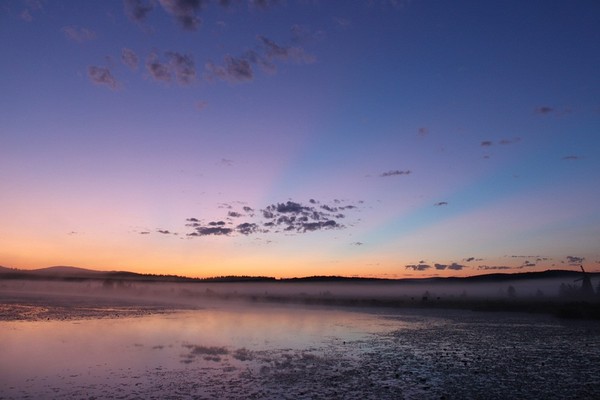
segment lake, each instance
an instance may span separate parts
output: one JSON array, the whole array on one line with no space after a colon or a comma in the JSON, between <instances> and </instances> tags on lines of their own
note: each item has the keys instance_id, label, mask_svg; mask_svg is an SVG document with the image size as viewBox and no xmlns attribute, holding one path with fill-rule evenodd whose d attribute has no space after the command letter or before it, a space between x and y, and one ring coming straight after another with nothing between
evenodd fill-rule
<instances>
[{"instance_id":1,"label":"lake","mask_svg":"<svg viewBox=\"0 0 600 400\"><path fill-rule=\"evenodd\" d=\"M262 304L245 305L224 302L198 309L136 316L110 317L110 308L104 310L108 317L61 320L0 321L0 399L103 398L139 399L325 399L338 398L342 399L567 398L600 398L600 323L592 321L563 321L550 316L513 313L488 313L454 310L401 309L302 307Z\"/></svg>"}]
</instances>

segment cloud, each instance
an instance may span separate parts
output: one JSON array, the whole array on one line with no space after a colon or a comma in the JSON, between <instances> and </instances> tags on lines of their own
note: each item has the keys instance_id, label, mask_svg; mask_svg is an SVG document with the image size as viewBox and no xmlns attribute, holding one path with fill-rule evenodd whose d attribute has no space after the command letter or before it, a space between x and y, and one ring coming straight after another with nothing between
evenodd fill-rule
<instances>
[{"instance_id":1,"label":"cloud","mask_svg":"<svg viewBox=\"0 0 600 400\"><path fill-rule=\"evenodd\" d=\"M581 264L582 264L585 259L584 257L574 256L567 256L566 258L569 265L577 266Z\"/></svg>"},{"instance_id":2,"label":"cloud","mask_svg":"<svg viewBox=\"0 0 600 400\"><path fill-rule=\"evenodd\" d=\"M274 60L292 61L296 62L311 63L315 61L314 56L308 54L300 47L286 46L282 46L276 43L272 40L264 36L259 35L257 38L264 48L264 53L268 60Z\"/></svg>"},{"instance_id":3,"label":"cloud","mask_svg":"<svg viewBox=\"0 0 600 400\"><path fill-rule=\"evenodd\" d=\"M506 266L491 266L481 265L476 268L479 270L508 270L512 269L512 267Z\"/></svg>"},{"instance_id":4,"label":"cloud","mask_svg":"<svg viewBox=\"0 0 600 400\"><path fill-rule=\"evenodd\" d=\"M96 84L101 85L105 85L109 87L114 90L118 88L119 84L113 76L111 72L108 68L104 67L94 66L88 66L88 76L91 81Z\"/></svg>"},{"instance_id":5,"label":"cloud","mask_svg":"<svg viewBox=\"0 0 600 400\"><path fill-rule=\"evenodd\" d=\"M166 52L169 59L170 65L174 73L177 80L180 84L186 85L191 83L195 81L196 73L194 63L190 55L185 54L181 54L176 52Z\"/></svg>"},{"instance_id":6,"label":"cloud","mask_svg":"<svg viewBox=\"0 0 600 400\"><path fill-rule=\"evenodd\" d=\"M434 206L445 206L449 204L445 201L441 201L441 202L434 203Z\"/></svg>"},{"instance_id":7,"label":"cloud","mask_svg":"<svg viewBox=\"0 0 600 400\"><path fill-rule=\"evenodd\" d=\"M555 111L554 108L547 106L540 106L535 109L535 113L537 114L546 115L553 113Z\"/></svg>"},{"instance_id":8,"label":"cloud","mask_svg":"<svg viewBox=\"0 0 600 400\"><path fill-rule=\"evenodd\" d=\"M447 269L452 270L461 270L465 268L467 268L468 267L460 264L454 263L448 265L444 264L440 264L436 263L434 266L436 270L443 270Z\"/></svg>"},{"instance_id":9,"label":"cloud","mask_svg":"<svg viewBox=\"0 0 600 400\"><path fill-rule=\"evenodd\" d=\"M156 53L152 53L148 58L146 63L146 67L151 77L158 81L169 82L172 80L172 74L168 65L160 62Z\"/></svg>"},{"instance_id":10,"label":"cloud","mask_svg":"<svg viewBox=\"0 0 600 400\"><path fill-rule=\"evenodd\" d=\"M201 23L200 19L197 15L198 11L208 2L205 0L159 0L159 2L165 11L173 16L185 30L193 31L197 30Z\"/></svg>"},{"instance_id":11,"label":"cloud","mask_svg":"<svg viewBox=\"0 0 600 400\"><path fill-rule=\"evenodd\" d=\"M139 60L137 55L136 54L133 50L127 48L123 48L121 54L121 59L123 63L133 70L137 69L138 67Z\"/></svg>"},{"instance_id":12,"label":"cloud","mask_svg":"<svg viewBox=\"0 0 600 400\"><path fill-rule=\"evenodd\" d=\"M171 82L174 76L178 83L185 85L189 85L195 81L196 75L195 66L193 60L190 55L169 51L165 53L167 60L166 62L161 62L156 52L151 53L146 63L146 67L152 78L158 81Z\"/></svg>"},{"instance_id":13,"label":"cloud","mask_svg":"<svg viewBox=\"0 0 600 400\"><path fill-rule=\"evenodd\" d=\"M476 259L473 257L469 257L465 259L464 260L464 261L469 262L473 261Z\"/></svg>"},{"instance_id":14,"label":"cloud","mask_svg":"<svg viewBox=\"0 0 600 400\"><path fill-rule=\"evenodd\" d=\"M343 205L338 207L325 204L319 207L311 206L290 200L286 202L270 204L257 212L251 207L246 206L242 208L244 213L233 210L227 212L228 219L235 218L253 218L253 220L244 221L233 228L226 225L232 225L223 221L214 221L206 223L197 218L188 218L186 226L194 230L187 236L230 235L237 233L247 236L252 234L265 233L305 233L323 230L340 229L346 227L337 220L347 217L339 210L348 206Z\"/></svg>"},{"instance_id":15,"label":"cloud","mask_svg":"<svg viewBox=\"0 0 600 400\"><path fill-rule=\"evenodd\" d=\"M579 160L583 158L583 157L578 156L574 155L568 155L570 156L565 156L561 158L564 160Z\"/></svg>"},{"instance_id":16,"label":"cloud","mask_svg":"<svg viewBox=\"0 0 600 400\"><path fill-rule=\"evenodd\" d=\"M408 264L410 265L405 265L405 269L411 269L414 271L424 271L428 269L432 268L431 265L425 264Z\"/></svg>"},{"instance_id":17,"label":"cloud","mask_svg":"<svg viewBox=\"0 0 600 400\"><path fill-rule=\"evenodd\" d=\"M216 65L209 61L205 66L206 69L210 78L216 77L222 80L234 83L251 81L254 77L254 73L250 62L244 58L238 58L228 55L224 57L224 66Z\"/></svg>"},{"instance_id":18,"label":"cloud","mask_svg":"<svg viewBox=\"0 0 600 400\"><path fill-rule=\"evenodd\" d=\"M483 147L487 147L492 146L493 142L491 141L483 141L479 144Z\"/></svg>"},{"instance_id":19,"label":"cloud","mask_svg":"<svg viewBox=\"0 0 600 400\"><path fill-rule=\"evenodd\" d=\"M125 8L125 12L128 17L135 22L141 22L145 20L150 12L154 9L154 2L147 2L143 0L125 0L124 3Z\"/></svg>"},{"instance_id":20,"label":"cloud","mask_svg":"<svg viewBox=\"0 0 600 400\"><path fill-rule=\"evenodd\" d=\"M68 39L78 43L81 43L95 39L96 35L94 32L86 28L79 27L73 26L64 26L61 30Z\"/></svg>"},{"instance_id":21,"label":"cloud","mask_svg":"<svg viewBox=\"0 0 600 400\"><path fill-rule=\"evenodd\" d=\"M379 176L382 177L387 177L403 175L408 175L412 172L409 170L404 170L406 171L398 170L391 170L380 174Z\"/></svg>"},{"instance_id":22,"label":"cloud","mask_svg":"<svg viewBox=\"0 0 600 400\"><path fill-rule=\"evenodd\" d=\"M418 130L418 135L422 137L428 136L429 132L428 128L424 127L420 127Z\"/></svg>"},{"instance_id":23,"label":"cloud","mask_svg":"<svg viewBox=\"0 0 600 400\"><path fill-rule=\"evenodd\" d=\"M507 145L516 143L520 142L521 139L518 137L514 137L516 138L508 139L503 139L499 141L499 144L502 145Z\"/></svg>"},{"instance_id":24,"label":"cloud","mask_svg":"<svg viewBox=\"0 0 600 400\"><path fill-rule=\"evenodd\" d=\"M254 233L258 231L258 225L254 223L244 223L237 225L236 230L236 231L244 235L248 235Z\"/></svg>"},{"instance_id":25,"label":"cloud","mask_svg":"<svg viewBox=\"0 0 600 400\"><path fill-rule=\"evenodd\" d=\"M278 2L278 0L249 0L249 4L257 8L265 10L266 9L271 6L272 6Z\"/></svg>"},{"instance_id":26,"label":"cloud","mask_svg":"<svg viewBox=\"0 0 600 400\"><path fill-rule=\"evenodd\" d=\"M197 110L201 111L208 107L208 102L206 101L197 101L195 104Z\"/></svg>"},{"instance_id":27,"label":"cloud","mask_svg":"<svg viewBox=\"0 0 600 400\"><path fill-rule=\"evenodd\" d=\"M170 234L172 233L168 230L164 230L158 229L157 232L163 234Z\"/></svg>"}]
</instances>

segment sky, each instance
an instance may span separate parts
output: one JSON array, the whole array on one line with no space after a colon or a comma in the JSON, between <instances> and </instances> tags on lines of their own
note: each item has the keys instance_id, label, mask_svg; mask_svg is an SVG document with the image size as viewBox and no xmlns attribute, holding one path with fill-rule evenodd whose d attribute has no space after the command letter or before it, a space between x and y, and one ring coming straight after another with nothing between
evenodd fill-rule
<instances>
[{"instance_id":1,"label":"sky","mask_svg":"<svg viewBox=\"0 0 600 400\"><path fill-rule=\"evenodd\" d=\"M0 0L0 266L29 269L58 265L199 277L242 275L285 277L332 275L392 278L472 275L580 268L600 272L600 3L596 1L272 0L164 0L86 1Z\"/></svg>"}]
</instances>

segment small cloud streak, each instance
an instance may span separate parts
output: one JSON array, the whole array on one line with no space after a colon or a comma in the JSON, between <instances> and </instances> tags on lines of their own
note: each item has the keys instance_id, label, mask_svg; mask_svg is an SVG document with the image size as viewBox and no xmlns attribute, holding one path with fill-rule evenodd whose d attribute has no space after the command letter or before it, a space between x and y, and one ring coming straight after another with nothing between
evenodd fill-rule
<instances>
[{"instance_id":1,"label":"small cloud streak","mask_svg":"<svg viewBox=\"0 0 600 400\"><path fill-rule=\"evenodd\" d=\"M381 177L389 177L396 176L407 175L411 174L411 171L409 170L401 171L403 170L389 170L391 171L384 172L379 175Z\"/></svg>"}]
</instances>

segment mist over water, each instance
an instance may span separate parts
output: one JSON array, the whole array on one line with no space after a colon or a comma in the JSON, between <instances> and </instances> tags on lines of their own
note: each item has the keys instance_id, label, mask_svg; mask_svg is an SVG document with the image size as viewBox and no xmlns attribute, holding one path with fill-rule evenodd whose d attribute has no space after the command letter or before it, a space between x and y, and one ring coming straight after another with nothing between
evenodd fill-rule
<instances>
[{"instance_id":1,"label":"mist over water","mask_svg":"<svg viewBox=\"0 0 600 400\"><path fill-rule=\"evenodd\" d=\"M372 399L475 398L593 398L600 369L600 322L593 320L565 320L552 316L554 310L573 300L562 296L559 288L575 284L569 279L528 280L490 283L382 282L315 282L176 283L115 280L2 280L0 286L0 398L134 398L267 399L328 398ZM472 312L483 304L494 304L494 312ZM598 301L590 300L585 303L594 306ZM561 381L560 389L552 384Z\"/></svg>"}]
</instances>

